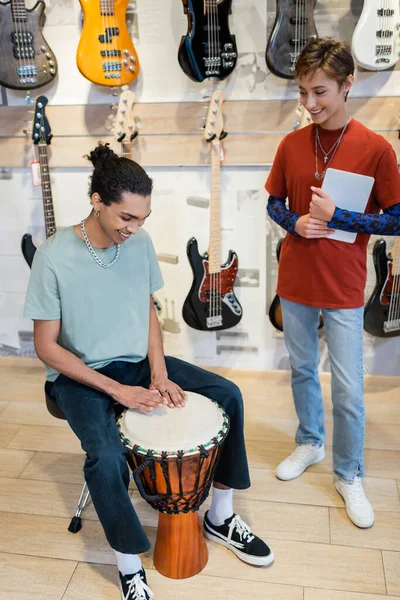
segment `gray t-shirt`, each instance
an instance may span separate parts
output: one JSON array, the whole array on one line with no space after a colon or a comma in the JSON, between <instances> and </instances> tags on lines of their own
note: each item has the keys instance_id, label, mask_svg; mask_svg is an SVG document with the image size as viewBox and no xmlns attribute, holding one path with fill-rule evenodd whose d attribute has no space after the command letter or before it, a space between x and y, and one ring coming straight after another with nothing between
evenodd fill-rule
<instances>
[{"instance_id":1,"label":"gray t-shirt","mask_svg":"<svg viewBox=\"0 0 400 600\"><path fill-rule=\"evenodd\" d=\"M34 320L62 320L58 344L79 357L85 364L94 369L100 368L116 360L136 363L147 356L148 349L150 294L163 287L163 281L155 251L150 236L142 228L121 245L119 259L109 268L104 268L97 264L89 252L84 241L80 239L73 227L68 227L48 239L37 251L34 258L26 299L24 316ZM115 255L115 247L103 250L96 249L96 253L103 262L109 264ZM54 381L60 373L47 366L47 380Z\"/></svg>"}]
</instances>

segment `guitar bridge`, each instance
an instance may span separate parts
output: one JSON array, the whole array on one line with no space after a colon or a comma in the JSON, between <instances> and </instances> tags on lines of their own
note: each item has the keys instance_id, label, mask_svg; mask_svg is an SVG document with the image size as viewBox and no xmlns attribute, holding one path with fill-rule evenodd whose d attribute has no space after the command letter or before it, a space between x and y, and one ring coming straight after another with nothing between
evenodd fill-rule
<instances>
[{"instance_id":1,"label":"guitar bridge","mask_svg":"<svg viewBox=\"0 0 400 600\"><path fill-rule=\"evenodd\" d=\"M385 333L389 333L395 331L400 330L400 319L393 319L395 320L386 321L384 322L383 327Z\"/></svg>"},{"instance_id":2,"label":"guitar bridge","mask_svg":"<svg viewBox=\"0 0 400 600\"><path fill-rule=\"evenodd\" d=\"M206 320L206 325L207 329L218 327L223 325L223 322L222 315L215 315L217 316L207 317Z\"/></svg>"}]
</instances>

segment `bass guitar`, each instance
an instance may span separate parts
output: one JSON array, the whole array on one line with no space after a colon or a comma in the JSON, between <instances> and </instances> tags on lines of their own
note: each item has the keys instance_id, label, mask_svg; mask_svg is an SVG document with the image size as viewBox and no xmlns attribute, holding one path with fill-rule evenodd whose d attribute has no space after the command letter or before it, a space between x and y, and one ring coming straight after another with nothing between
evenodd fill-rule
<instances>
[{"instance_id":1,"label":"bass guitar","mask_svg":"<svg viewBox=\"0 0 400 600\"><path fill-rule=\"evenodd\" d=\"M393 247L390 258L386 253L386 242L383 240L377 240L373 249L373 259L376 275L376 284L371 296L366 304L364 312L364 329L373 336L380 337L391 337L400 335L400 242L398 237Z\"/></svg>"},{"instance_id":2,"label":"bass guitar","mask_svg":"<svg viewBox=\"0 0 400 600\"><path fill-rule=\"evenodd\" d=\"M358 64L362 67L368 70L380 70L387 69L395 65L400 57L400 5L398 0L364 0L363 10L352 37L352 52Z\"/></svg>"},{"instance_id":3,"label":"bass guitar","mask_svg":"<svg viewBox=\"0 0 400 600\"><path fill-rule=\"evenodd\" d=\"M222 108L223 98L223 91L215 91L212 96L206 122L204 135L211 147L211 184L210 207L210 236L208 252L200 256L198 249L198 243L194 237L189 240L187 246L187 253L193 274L193 283L183 306L182 314L185 321L189 326L197 330L214 331L231 328L238 324L242 317L242 308L234 292L233 288L238 269L238 258L236 252L230 251L227 262L221 266L220 205L220 163L221 141L227 135L223 130Z\"/></svg>"},{"instance_id":4,"label":"bass guitar","mask_svg":"<svg viewBox=\"0 0 400 600\"><path fill-rule=\"evenodd\" d=\"M237 62L237 50L235 36L230 34L229 25L229 16L231 12L232 0L182 0L184 11L188 19L188 30L186 35L182 37L178 52L178 61L184 73L193 81L202 82L205 78L213 77L222 80L231 74Z\"/></svg>"},{"instance_id":5,"label":"bass guitar","mask_svg":"<svg viewBox=\"0 0 400 600\"><path fill-rule=\"evenodd\" d=\"M50 126L47 118L45 114L45 108L48 103L48 99L44 96L39 96L36 101L32 137L33 143L38 146L39 161L41 180L44 214L45 230L46 239L56 233L56 229L48 161L48 156L47 147L51 142L52 136ZM31 267L36 250L31 234L27 233L22 236L21 245L22 253L29 267Z\"/></svg>"},{"instance_id":6,"label":"bass guitar","mask_svg":"<svg viewBox=\"0 0 400 600\"><path fill-rule=\"evenodd\" d=\"M45 3L40 1L31 9L26 9L24 0L12 0L6 3L0 3L0 54L2 59L0 63L0 85L9 88L19 90L23 89L28 90L37 88L49 84L57 75L57 61L49 45L42 34L45 18Z\"/></svg>"},{"instance_id":7,"label":"bass guitar","mask_svg":"<svg viewBox=\"0 0 400 600\"><path fill-rule=\"evenodd\" d=\"M93 83L111 87L127 85L137 78L139 71L139 63L137 53L130 36L126 23L126 15L128 0L80 0L84 18L83 28L77 51L77 66L82 75Z\"/></svg>"},{"instance_id":8,"label":"bass guitar","mask_svg":"<svg viewBox=\"0 0 400 600\"><path fill-rule=\"evenodd\" d=\"M266 49L266 62L269 70L277 76L286 79L293 79L297 60L301 52L307 43L318 37L314 19L314 9L316 4L316 0L276 0L276 15L274 25Z\"/></svg>"},{"instance_id":9,"label":"bass guitar","mask_svg":"<svg viewBox=\"0 0 400 600\"><path fill-rule=\"evenodd\" d=\"M274 328L282 332L284 331L283 326L283 322L282 309L279 295L275 295L275 296L270 306L268 315L271 323ZM284 238L281 238L278 242L276 248L276 254L278 265L279 263L282 243ZM323 319L321 314L320 316L318 329L321 329L323 326Z\"/></svg>"}]
</instances>

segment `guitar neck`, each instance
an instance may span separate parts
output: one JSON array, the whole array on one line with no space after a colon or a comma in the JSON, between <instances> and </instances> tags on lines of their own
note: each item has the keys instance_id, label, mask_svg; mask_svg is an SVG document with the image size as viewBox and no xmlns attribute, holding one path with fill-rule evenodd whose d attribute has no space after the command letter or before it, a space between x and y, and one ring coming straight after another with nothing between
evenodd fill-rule
<instances>
[{"instance_id":1,"label":"guitar neck","mask_svg":"<svg viewBox=\"0 0 400 600\"><path fill-rule=\"evenodd\" d=\"M132 142L123 140L121 143L121 157L131 159L132 155Z\"/></svg>"},{"instance_id":2,"label":"guitar neck","mask_svg":"<svg viewBox=\"0 0 400 600\"><path fill-rule=\"evenodd\" d=\"M23 22L27 20L27 13L24 0L11 0L11 4L12 16L13 20L19 22Z\"/></svg>"},{"instance_id":3,"label":"guitar neck","mask_svg":"<svg viewBox=\"0 0 400 600\"><path fill-rule=\"evenodd\" d=\"M221 142L217 139L211 142L211 183L210 206L210 238L208 251L209 257L209 273L221 273L221 251L220 228L220 146Z\"/></svg>"},{"instance_id":4,"label":"guitar neck","mask_svg":"<svg viewBox=\"0 0 400 600\"><path fill-rule=\"evenodd\" d=\"M43 205L44 213L45 229L46 239L56 232L55 219L52 195L50 177L48 165L48 160L47 143L40 143L38 144L42 191Z\"/></svg>"},{"instance_id":5,"label":"guitar neck","mask_svg":"<svg viewBox=\"0 0 400 600\"><path fill-rule=\"evenodd\" d=\"M107 16L114 15L114 4L115 0L99 0L100 2L100 7L101 15Z\"/></svg>"}]
</instances>

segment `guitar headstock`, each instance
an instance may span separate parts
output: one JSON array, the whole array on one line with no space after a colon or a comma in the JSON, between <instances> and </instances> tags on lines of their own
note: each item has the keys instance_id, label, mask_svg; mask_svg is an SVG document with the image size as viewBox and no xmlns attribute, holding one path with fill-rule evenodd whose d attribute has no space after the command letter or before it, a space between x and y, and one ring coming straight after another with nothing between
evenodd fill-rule
<instances>
[{"instance_id":1,"label":"guitar headstock","mask_svg":"<svg viewBox=\"0 0 400 600\"><path fill-rule=\"evenodd\" d=\"M217 138L221 140L225 138L227 134L223 128L224 126L222 109L222 105L224 101L224 94L222 90L217 90L213 92L211 97L205 124L204 129L204 136L207 142L210 142Z\"/></svg>"},{"instance_id":2,"label":"guitar headstock","mask_svg":"<svg viewBox=\"0 0 400 600\"><path fill-rule=\"evenodd\" d=\"M35 144L50 144L52 138L51 129L47 118L45 114L45 108L48 103L48 99L43 95L37 98L35 105L33 124L32 133L32 139Z\"/></svg>"},{"instance_id":3,"label":"guitar headstock","mask_svg":"<svg viewBox=\"0 0 400 600\"><path fill-rule=\"evenodd\" d=\"M126 90L121 92L117 111L114 134L118 142L127 141L133 141L138 134L134 120L132 116L132 109L135 102L135 95L131 90Z\"/></svg>"}]
</instances>

